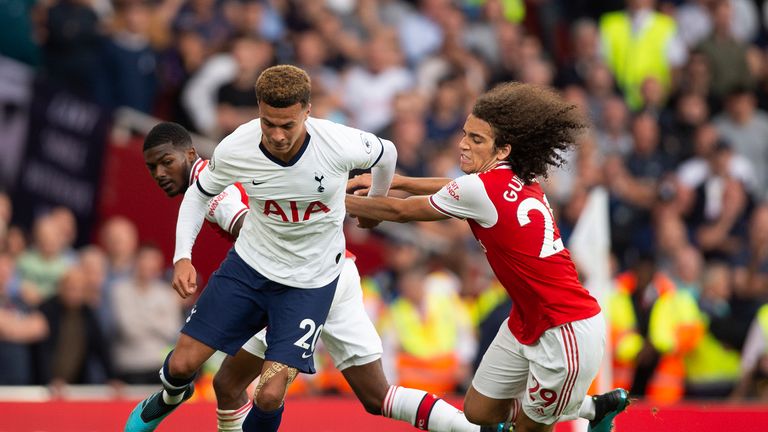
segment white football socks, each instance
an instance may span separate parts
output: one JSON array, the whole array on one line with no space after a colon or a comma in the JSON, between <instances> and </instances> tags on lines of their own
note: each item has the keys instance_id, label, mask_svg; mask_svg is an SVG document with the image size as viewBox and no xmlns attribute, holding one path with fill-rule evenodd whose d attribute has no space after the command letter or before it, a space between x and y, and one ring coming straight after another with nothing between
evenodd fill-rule
<instances>
[{"instance_id":1,"label":"white football socks","mask_svg":"<svg viewBox=\"0 0 768 432\"><path fill-rule=\"evenodd\" d=\"M413 389L396 386L390 386L383 404L382 415L386 417L407 422L420 429L436 432L480 432L480 426L470 423L465 417L463 412L441 399L422 390Z\"/></svg>"},{"instance_id":2,"label":"white football socks","mask_svg":"<svg viewBox=\"0 0 768 432\"><path fill-rule=\"evenodd\" d=\"M230 410L217 409L217 420L218 432L242 432L242 425L247 415L250 411L252 407L252 402L248 401L247 403L238 409Z\"/></svg>"}]
</instances>

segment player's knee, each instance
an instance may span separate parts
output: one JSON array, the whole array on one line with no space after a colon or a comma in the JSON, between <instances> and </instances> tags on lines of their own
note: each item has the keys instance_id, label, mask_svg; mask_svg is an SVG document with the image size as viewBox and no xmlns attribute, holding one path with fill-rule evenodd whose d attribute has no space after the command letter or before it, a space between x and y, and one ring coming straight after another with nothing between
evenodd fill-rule
<instances>
[{"instance_id":1,"label":"player's knee","mask_svg":"<svg viewBox=\"0 0 768 432\"><path fill-rule=\"evenodd\" d=\"M274 381L269 382L274 385L266 385L261 388L256 395L254 401L259 408L264 411L272 411L278 409L283 403L283 402L287 388Z\"/></svg>"},{"instance_id":2,"label":"player's knee","mask_svg":"<svg viewBox=\"0 0 768 432\"><path fill-rule=\"evenodd\" d=\"M179 378L185 378L193 376L198 370L200 365L183 356L178 355L174 352L168 361L168 368L172 377Z\"/></svg>"},{"instance_id":3,"label":"player's knee","mask_svg":"<svg viewBox=\"0 0 768 432\"><path fill-rule=\"evenodd\" d=\"M236 378L220 369L213 378L213 387L218 402L225 405L238 402L247 388L247 384L243 385L243 383L239 382Z\"/></svg>"}]
</instances>

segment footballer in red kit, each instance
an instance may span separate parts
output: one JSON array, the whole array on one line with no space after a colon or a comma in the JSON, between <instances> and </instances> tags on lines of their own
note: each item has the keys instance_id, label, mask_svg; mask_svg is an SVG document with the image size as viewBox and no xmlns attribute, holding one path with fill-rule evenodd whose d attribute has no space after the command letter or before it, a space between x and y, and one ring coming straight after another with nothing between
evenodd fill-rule
<instances>
[{"instance_id":1,"label":"footballer in red kit","mask_svg":"<svg viewBox=\"0 0 768 432\"><path fill-rule=\"evenodd\" d=\"M483 358L464 400L465 414L472 423L483 424L506 421L514 425L514 431L552 431L556 422L581 417L589 419L591 432L609 432L614 419L629 403L626 391L620 388L599 396L587 396L587 391L601 364L605 342L605 322L598 303L580 283L574 266L559 234L553 214L537 178L547 174L549 167L561 165L564 161L560 153L573 147L586 122L578 111L549 89L521 83L501 84L479 97L464 125L464 136L459 144L459 167L466 175L455 179L395 177L391 187L414 194L408 198L347 196L346 205L350 215L369 219L401 222L438 220L450 218L466 219L496 275L514 302L509 316ZM350 180L348 191L367 187L367 177Z\"/></svg>"}]
</instances>

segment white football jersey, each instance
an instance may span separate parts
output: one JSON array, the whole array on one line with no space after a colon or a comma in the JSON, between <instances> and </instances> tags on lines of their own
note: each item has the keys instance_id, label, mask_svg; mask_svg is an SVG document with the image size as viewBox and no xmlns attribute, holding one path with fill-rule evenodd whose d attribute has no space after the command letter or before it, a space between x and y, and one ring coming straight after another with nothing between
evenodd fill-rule
<instances>
[{"instance_id":1,"label":"white football jersey","mask_svg":"<svg viewBox=\"0 0 768 432\"><path fill-rule=\"evenodd\" d=\"M262 135L259 118L241 126L218 145L210 162L200 173L196 185L205 195L214 196L233 183L240 182L248 196L250 208L234 248L242 259L260 273L274 281L296 288L316 288L326 285L339 275L345 258L345 241L342 228L346 211L344 200L349 170L371 168L382 158L385 146L381 139L370 133L328 121L310 117L305 123L308 135L300 150L292 160L286 163L269 154L261 144Z\"/></svg>"}]
</instances>

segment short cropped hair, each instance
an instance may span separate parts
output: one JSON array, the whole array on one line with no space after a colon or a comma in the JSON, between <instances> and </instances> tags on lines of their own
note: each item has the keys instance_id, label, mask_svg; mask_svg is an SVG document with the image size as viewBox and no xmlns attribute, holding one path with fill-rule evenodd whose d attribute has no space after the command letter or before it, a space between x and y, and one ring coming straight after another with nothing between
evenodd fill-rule
<instances>
[{"instance_id":1,"label":"short cropped hair","mask_svg":"<svg viewBox=\"0 0 768 432\"><path fill-rule=\"evenodd\" d=\"M499 85L479 97L471 111L474 116L489 123L494 133L494 144L498 149L510 144L511 150L508 160L514 173L526 183L531 183L539 176L546 177L550 166L561 166L565 161L561 154L575 145L581 130L589 125L575 105L568 103L552 90L545 87L516 82Z\"/></svg>"},{"instance_id":2,"label":"short cropped hair","mask_svg":"<svg viewBox=\"0 0 768 432\"><path fill-rule=\"evenodd\" d=\"M310 100L311 86L310 79L307 73L303 70L297 67L290 65L278 65L266 69L260 75L256 83L256 96L258 101L275 108L285 108L300 103L303 107L307 106Z\"/></svg>"},{"instance_id":3,"label":"short cropped hair","mask_svg":"<svg viewBox=\"0 0 768 432\"><path fill-rule=\"evenodd\" d=\"M143 152L157 146L169 143L178 148L182 148L186 149L192 147L192 141L190 133L184 127L179 124L171 122L161 122L152 128L145 138L143 146Z\"/></svg>"}]
</instances>

